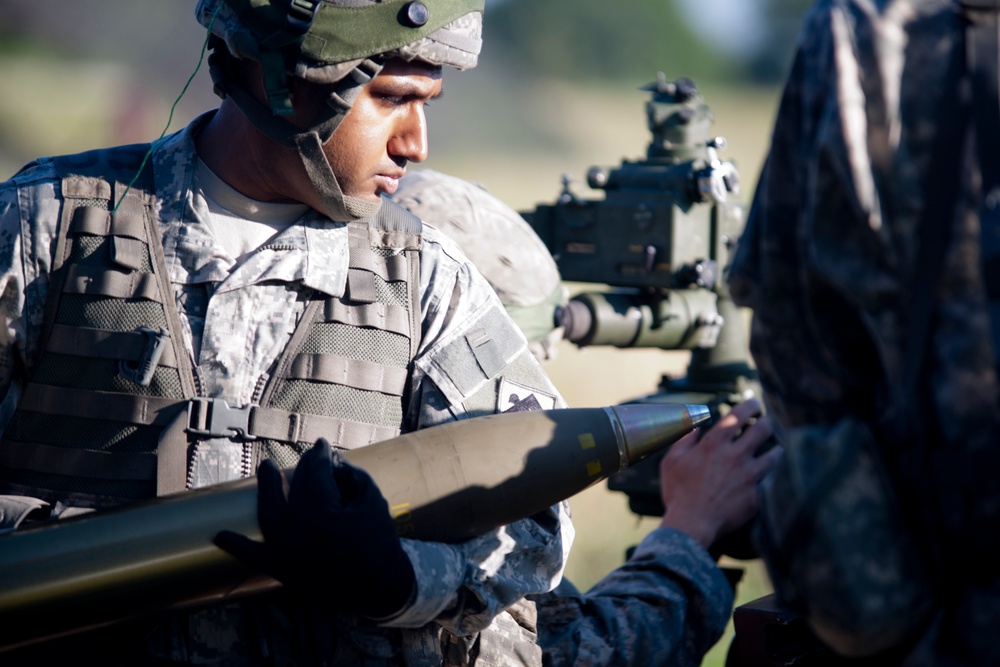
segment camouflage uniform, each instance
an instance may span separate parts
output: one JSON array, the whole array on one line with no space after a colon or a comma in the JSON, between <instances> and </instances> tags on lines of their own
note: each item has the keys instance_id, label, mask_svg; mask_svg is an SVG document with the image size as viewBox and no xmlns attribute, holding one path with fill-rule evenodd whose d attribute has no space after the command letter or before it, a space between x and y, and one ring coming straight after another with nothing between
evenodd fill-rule
<instances>
[{"instance_id":1,"label":"camouflage uniform","mask_svg":"<svg viewBox=\"0 0 1000 667\"><path fill-rule=\"evenodd\" d=\"M945 75L952 52L963 47L961 17L948 0L822 0L808 15L775 125L773 141L748 222L728 279L735 301L754 310L751 348L760 373L768 410L787 449L797 442L826 442L838 448L836 424L850 417L873 425L888 407L886 386L898 386L905 362L911 279L917 248L917 235L940 103L951 87ZM976 452L992 449L1000 432L997 380L990 340L990 321L980 265L976 169L966 169L954 218L952 239L936 289L927 381L921 389L939 430L937 445L958 468L975 469ZM958 572L947 589L951 597L904 664L997 664L1000 660L1000 641L994 627L1000 615L1000 584L987 575ZM904 513L928 543L945 543L959 571L969 554L939 534L939 523L919 520L927 490L900 487ZM782 501L765 484L761 499L763 513ZM977 514L979 500L970 492L966 508Z\"/></svg>"},{"instance_id":2,"label":"camouflage uniform","mask_svg":"<svg viewBox=\"0 0 1000 667\"><path fill-rule=\"evenodd\" d=\"M628 562L608 575L583 596L566 580L553 592L528 597L537 604L538 639L546 665L696 665L724 632L733 602L732 588L709 554L691 537L675 529L659 528L648 535ZM485 276L524 333L539 344L531 349L540 360L550 359L561 331L553 328L553 308L565 298L558 270L547 248L518 214L479 185L449 175L425 169L405 175L392 199L454 238Z\"/></svg>"},{"instance_id":3,"label":"camouflage uniform","mask_svg":"<svg viewBox=\"0 0 1000 667\"><path fill-rule=\"evenodd\" d=\"M196 178L194 136L208 119L208 114L157 144L152 160L156 182L157 214L170 280L173 285L188 351L200 350L194 364L207 396L225 399L230 405L245 405L269 373L303 312L305 294L312 289L331 296L343 294L347 272L347 227L313 210L240 263L228 256L207 225L208 208ZM376 658L386 664L441 665L441 627L465 636L492 625L501 635L533 636L502 611L526 594L549 590L558 582L574 532L563 504L544 513L459 545L403 540L416 572L416 593L410 604L378 627L350 618L332 618L321 635L336 626L352 641L338 648L337 661L351 665ZM476 325L482 316L501 307L493 292L452 241L427 228L421 254L422 336L411 377L412 397L401 428L406 431L504 409L503 377L531 387L543 408L563 407L562 399L524 347L504 368L495 402L472 405L442 383L441 349ZM61 202L58 178L49 159L42 159L27 166L0 187L0 263L3 281L0 382L7 394L3 417L8 419L29 361L37 355ZM260 658L256 637L242 636L239 629L253 623L237 605L173 621L184 629L181 641L173 633L159 652L171 659L203 664L245 664ZM222 439L206 450L199 483L221 482L245 475L241 444Z\"/></svg>"},{"instance_id":4,"label":"camouflage uniform","mask_svg":"<svg viewBox=\"0 0 1000 667\"><path fill-rule=\"evenodd\" d=\"M559 667L575 665L668 665L675 666L698 665L708 650L718 641L726 627L733 602L732 588L709 554L694 540L684 533L670 528L658 528L645 537L629 561L606 576L583 596L566 590L562 585L551 593L529 597L537 603L539 641L542 647L544 664Z\"/></svg>"}]
</instances>

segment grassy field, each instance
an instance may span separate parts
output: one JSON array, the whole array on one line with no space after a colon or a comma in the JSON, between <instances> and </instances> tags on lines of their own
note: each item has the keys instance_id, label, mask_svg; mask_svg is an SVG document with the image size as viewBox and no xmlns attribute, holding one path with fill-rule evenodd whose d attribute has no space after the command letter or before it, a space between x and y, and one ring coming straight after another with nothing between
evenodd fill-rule
<instances>
[{"instance_id":1,"label":"grassy field","mask_svg":"<svg viewBox=\"0 0 1000 667\"><path fill-rule=\"evenodd\" d=\"M426 166L481 182L513 207L523 210L558 197L563 172L574 176L578 195L589 196L583 183L585 170L592 165L615 166L624 158L637 159L643 156L649 138L643 109L647 96L634 84L598 87L571 86L561 82L522 82L508 73L485 71L446 79L447 97L435 103L429 114L432 156ZM4 90L18 90L18 95L0 96L0 179L10 174L24 161L36 155L69 152L108 144L156 138L166 121L169 99L181 89L181 80L172 94L157 94L145 88L118 64L39 63L21 60L0 62ZM608 405L653 392L662 373L682 374L687 362L686 353L651 350L578 349L564 342L548 371L572 407ZM626 496L608 491L602 483L571 499L577 535L567 574L583 590L623 561L624 552L657 524L653 519L640 520L627 510ZM744 200L748 200L765 152L777 100L777 90L706 87L703 93L716 114L715 133L727 137L730 146L721 157L735 161L742 175ZM738 601L752 600L770 590L759 562L742 564L748 572L739 589ZM172 130L180 127L202 108L187 102L175 119ZM710 653L704 665L722 665L728 636ZM192 88L202 87L200 100L213 103L204 93L206 84L203 73Z\"/></svg>"}]
</instances>

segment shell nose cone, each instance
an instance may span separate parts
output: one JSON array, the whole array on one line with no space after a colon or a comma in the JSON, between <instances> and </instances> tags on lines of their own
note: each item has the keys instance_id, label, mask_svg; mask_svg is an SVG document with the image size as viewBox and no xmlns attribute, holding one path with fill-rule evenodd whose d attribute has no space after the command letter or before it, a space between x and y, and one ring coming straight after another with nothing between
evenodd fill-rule
<instances>
[{"instance_id":1,"label":"shell nose cone","mask_svg":"<svg viewBox=\"0 0 1000 667\"><path fill-rule=\"evenodd\" d=\"M626 404L609 408L609 413L617 423L619 436L629 466L666 447L685 435L698 425L709 419L709 409L703 405L665 404Z\"/></svg>"},{"instance_id":2,"label":"shell nose cone","mask_svg":"<svg viewBox=\"0 0 1000 667\"><path fill-rule=\"evenodd\" d=\"M699 405L687 404L686 407L693 426L697 426L709 421L711 416L708 406L704 405Z\"/></svg>"}]
</instances>

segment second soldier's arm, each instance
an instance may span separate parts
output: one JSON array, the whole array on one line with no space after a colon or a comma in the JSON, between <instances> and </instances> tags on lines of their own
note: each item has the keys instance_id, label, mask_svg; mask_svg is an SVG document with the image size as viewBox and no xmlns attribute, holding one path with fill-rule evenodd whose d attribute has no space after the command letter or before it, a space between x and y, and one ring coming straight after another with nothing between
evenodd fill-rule
<instances>
[{"instance_id":1,"label":"second soldier's arm","mask_svg":"<svg viewBox=\"0 0 1000 667\"><path fill-rule=\"evenodd\" d=\"M661 493L667 510L660 527L647 536L626 563L606 576L584 595L547 594L536 597L540 641L547 665L558 667L581 665L696 665L724 633L733 602L733 590L707 550L715 540L746 522L756 510L755 483L773 466L781 450L778 446L756 458L755 451L772 434L766 419L750 424L761 408L755 400L735 406L733 411L700 438L696 431L675 443L660 464Z\"/></svg>"}]
</instances>

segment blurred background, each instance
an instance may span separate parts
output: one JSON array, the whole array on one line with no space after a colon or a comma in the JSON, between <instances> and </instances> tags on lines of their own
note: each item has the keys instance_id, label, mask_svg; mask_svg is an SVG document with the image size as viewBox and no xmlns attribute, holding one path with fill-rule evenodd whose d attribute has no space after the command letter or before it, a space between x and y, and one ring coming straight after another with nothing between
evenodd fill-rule
<instances>
[{"instance_id":1,"label":"blurred background","mask_svg":"<svg viewBox=\"0 0 1000 667\"><path fill-rule=\"evenodd\" d=\"M557 199L563 174L571 175L577 195L597 198L585 185L584 173L592 165L617 166L623 158L641 159L649 140L644 105L648 95L638 89L664 71L669 81L685 75L695 81L715 115L715 133L729 140L722 157L736 162L743 182L743 199L749 203L770 135L778 100L808 0L487 0L484 50L477 70L445 73L445 96L428 110L431 151L426 166L480 182L519 211ZM0 0L0 181L34 157L155 139L167 124L171 106L195 70L205 34L193 17L194 0ZM564 342L547 370L572 407L604 406L654 392L661 374L683 375L688 353L653 350L579 349ZM624 551L657 524L653 519L640 520L628 511L626 497L598 485L571 500L578 533L567 574L583 590L624 560ZM172 132L217 103L204 64L178 103L169 127ZM738 603L759 597L771 590L760 562L736 563L748 570L738 590ZM721 665L730 639L726 636L707 658L704 665Z\"/></svg>"}]
</instances>

